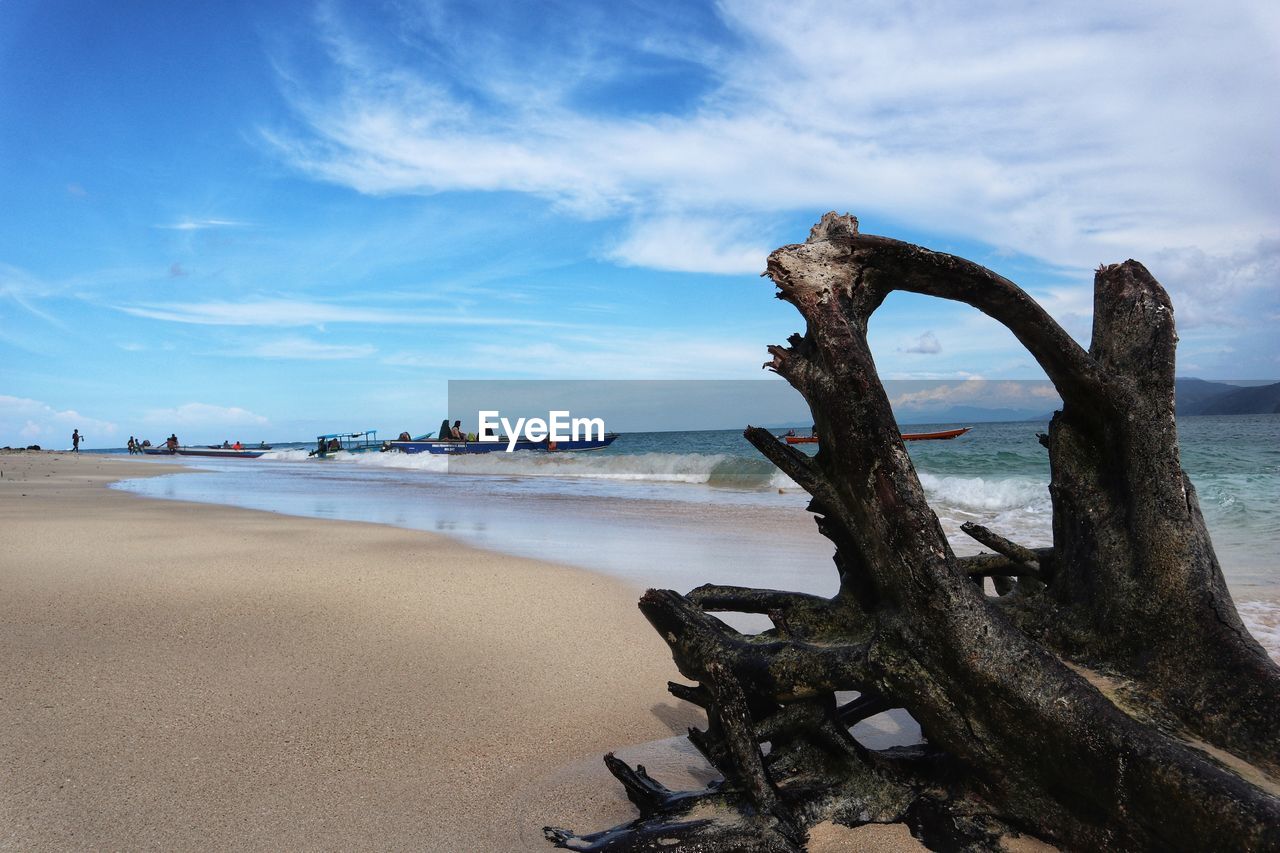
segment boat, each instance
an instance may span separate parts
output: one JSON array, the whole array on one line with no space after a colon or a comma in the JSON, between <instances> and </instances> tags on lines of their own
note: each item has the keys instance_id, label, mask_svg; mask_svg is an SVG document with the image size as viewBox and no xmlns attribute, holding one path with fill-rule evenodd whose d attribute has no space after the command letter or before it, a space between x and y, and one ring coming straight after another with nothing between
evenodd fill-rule
<instances>
[{"instance_id":1,"label":"boat","mask_svg":"<svg viewBox=\"0 0 1280 853\"><path fill-rule=\"evenodd\" d=\"M249 459L261 457L266 451L258 449L237 449L218 446L198 447L179 446L171 452L178 455L213 458L240 458Z\"/></svg>"},{"instance_id":2,"label":"boat","mask_svg":"<svg viewBox=\"0 0 1280 853\"><path fill-rule=\"evenodd\" d=\"M164 445L156 447L143 447L142 452L147 455L171 456L175 455L217 458L258 458L264 454L266 450L258 449L244 449L226 448L219 446L198 447L194 446L179 446L175 448Z\"/></svg>"},{"instance_id":3,"label":"boat","mask_svg":"<svg viewBox=\"0 0 1280 853\"><path fill-rule=\"evenodd\" d=\"M386 442L387 449L407 453L424 453L451 455L476 454L508 451L509 441L502 437L489 441L467 440L423 440L403 441L399 440ZM619 433L607 433L600 439L584 439L565 441L544 440L536 442L525 439L518 439L512 451L559 452L577 452L606 449L618 438Z\"/></svg>"},{"instance_id":4,"label":"boat","mask_svg":"<svg viewBox=\"0 0 1280 853\"><path fill-rule=\"evenodd\" d=\"M925 440L947 440L955 438L969 432L971 427L960 428L926 433L901 433L902 441ZM818 436L793 436L789 435L784 437L787 445L819 443Z\"/></svg>"},{"instance_id":5,"label":"boat","mask_svg":"<svg viewBox=\"0 0 1280 853\"><path fill-rule=\"evenodd\" d=\"M338 452L354 453L385 450L385 442L378 441L376 429L359 432L328 434L317 436L317 443L316 448L310 451L309 456L323 458Z\"/></svg>"}]
</instances>

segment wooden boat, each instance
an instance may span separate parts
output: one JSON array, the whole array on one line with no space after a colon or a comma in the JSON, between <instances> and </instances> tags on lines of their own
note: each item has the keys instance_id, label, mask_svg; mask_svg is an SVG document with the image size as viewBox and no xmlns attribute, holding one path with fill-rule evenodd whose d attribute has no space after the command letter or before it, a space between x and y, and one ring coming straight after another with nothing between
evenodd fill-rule
<instances>
[{"instance_id":1,"label":"wooden boat","mask_svg":"<svg viewBox=\"0 0 1280 853\"><path fill-rule=\"evenodd\" d=\"M901 437L903 441L924 440L946 440L955 438L964 434L973 428L961 428L925 433L902 433ZM818 443L820 439L816 436L784 436L786 443L791 445L802 444Z\"/></svg>"},{"instance_id":2,"label":"wooden boat","mask_svg":"<svg viewBox=\"0 0 1280 853\"><path fill-rule=\"evenodd\" d=\"M218 446L202 447L191 447L179 446L173 452L178 455L185 456L216 458L238 458L249 459L261 457L265 451L256 449L244 449L226 448Z\"/></svg>"},{"instance_id":3,"label":"wooden boat","mask_svg":"<svg viewBox=\"0 0 1280 853\"><path fill-rule=\"evenodd\" d=\"M146 455L159 456L172 456L177 455L216 458L259 458L272 447L261 442L257 447L237 449L233 447L224 447L220 445L202 446L182 446L172 447L167 444L142 447L141 452Z\"/></svg>"},{"instance_id":4,"label":"wooden boat","mask_svg":"<svg viewBox=\"0 0 1280 853\"><path fill-rule=\"evenodd\" d=\"M310 451L309 457L326 458L330 455L339 452L355 453L386 450L385 443L378 440L376 430L368 430L361 432L318 435L316 448Z\"/></svg>"},{"instance_id":5,"label":"wooden boat","mask_svg":"<svg viewBox=\"0 0 1280 853\"><path fill-rule=\"evenodd\" d=\"M491 441L454 440L394 441L386 442L387 449L407 453L425 453L453 455L505 452L509 445L506 437ZM553 452L577 452L605 449L618 438L619 433L606 433L602 439L588 439L554 442L547 440L536 442L523 439L517 441L513 449L518 451Z\"/></svg>"}]
</instances>

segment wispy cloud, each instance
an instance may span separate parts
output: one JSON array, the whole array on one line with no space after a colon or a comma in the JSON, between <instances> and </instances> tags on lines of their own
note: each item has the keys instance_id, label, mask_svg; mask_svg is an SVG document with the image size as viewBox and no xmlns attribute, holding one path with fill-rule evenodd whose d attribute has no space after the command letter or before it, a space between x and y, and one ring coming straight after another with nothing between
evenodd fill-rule
<instances>
[{"instance_id":1,"label":"wispy cloud","mask_svg":"<svg viewBox=\"0 0 1280 853\"><path fill-rule=\"evenodd\" d=\"M539 379L608 379L761 378L761 366L768 354L759 342L722 336L702 335L696 338L667 332L615 329L611 333L558 335L555 339L513 343L476 342L445 357L436 354L405 351L390 354L382 360L386 365L451 371L449 375L500 376Z\"/></svg>"},{"instance_id":2,"label":"wispy cloud","mask_svg":"<svg viewBox=\"0 0 1280 853\"><path fill-rule=\"evenodd\" d=\"M387 60L331 7L322 20L324 42L340 82L332 89L287 88L302 126L264 133L278 154L302 172L370 194L509 191L539 195L583 217L622 216L628 224L608 255L621 263L682 270L747 272L761 245L725 223L727 218L844 208L1024 252L1080 270L1132 255L1151 256L1172 246L1224 253L1279 231L1274 185L1280 184L1280 161L1271 155L1280 130L1273 111L1263 109L1280 85L1276 15L1248 0L1213 8L1188 0L1076 4L1068 18L1033 5L999 3L920 9L906 3L880 8L755 0L726 0L719 22L734 38L703 60L694 50L680 56L708 83L694 100L666 112L588 109L590 87L617 74L607 51L573 52L574 40L550 42L535 56L521 34L496 32L480 38L438 16L398 22L405 44L419 44L424 71ZM516 49L548 85L534 89L524 67L499 57ZM583 21L582 44L607 39L594 19Z\"/></svg>"},{"instance_id":3,"label":"wispy cloud","mask_svg":"<svg viewBox=\"0 0 1280 853\"><path fill-rule=\"evenodd\" d=\"M249 223L232 220L212 218L186 218L171 223L157 224L152 227L167 230L190 231L229 227L243 227L248 225Z\"/></svg>"},{"instance_id":4,"label":"wispy cloud","mask_svg":"<svg viewBox=\"0 0 1280 853\"><path fill-rule=\"evenodd\" d=\"M303 300L281 299L250 299L236 302L185 302L173 304L149 304L117 306L118 310L134 316L185 324L231 326L292 327L345 323L350 324L381 324L396 325L561 327L565 325L547 321L509 317L430 313L410 310L380 309Z\"/></svg>"},{"instance_id":5,"label":"wispy cloud","mask_svg":"<svg viewBox=\"0 0 1280 853\"><path fill-rule=\"evenodd\" d=\"M357 345L345 345L325 344L303 338L287 338L261 344L244 351L244 355L266 358L308 360L341 360L372 357L377 351L375 347L367 344Z\"/></svg>"}]
</instances>

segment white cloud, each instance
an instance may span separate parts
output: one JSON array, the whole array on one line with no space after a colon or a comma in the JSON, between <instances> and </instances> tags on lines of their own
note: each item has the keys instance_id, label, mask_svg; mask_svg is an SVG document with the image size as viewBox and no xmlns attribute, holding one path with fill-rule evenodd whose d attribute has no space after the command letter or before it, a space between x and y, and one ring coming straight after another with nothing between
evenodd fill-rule
<instances>
[{"instance_id":1,"label":"white cloud","mask_svg":"<svg viewBox=\"0 0 1280 853\"><path fill-rule=\"evenodd\" d=\"M667 216L636 221L622 242L605 254L608 258L623 265L677 271L729 274L754 274L763 271L770 247L758 240L761 229L746 222L682 216Z\"/></svg>"},{"instance_id":2,"label":"white cloud","mask_svg":"<svg viewBox=\"0 0 1280 853\"><path fill-rule=\"evenodd\" d=\"M1151 271L1168 289L1173 299L1179 329L1186 330L1208 325L1246 327L1256 322L1259 313L1270 313L1280 302L1280 236L1226 253L1212 253L1193 247L1167 249L1155 254L1148 264Z\"/></svg>"},{"instance_id":3,"label":"white cloud","mask_svg":"<svg viewBox=\"0 0 1280 853\"><path fill-rule=\"evenodd\" d=\"M890 389L892 407L896 409L919 408L935 408L948 405L980 405L988 407L1002 407L1036 405L1055 405L1061 400L1052 384L1047 381L995 381L976 377L956 382L928 383L927 387L919 388L922 383L910 381L895 382ZM905 386L918 389L894 394L894 389Z\"/></svg>"},{"instance_id":4,"label":"white cloud","mask_svg":"<svg viewBox=\"0 0 1280 853\"><path fill-rule=\"evenodd\" d=\"M334 91L289 90L304 129L266 133L281 155L305 173L371 194L509 190L540 195L581 216L625 215L632 224L611 255L621 263L721 272L754 269L755 242L713 227L722 217L851 208L938 233L978 239L1076 269L1178 247L1225 254L1280 230L1273 187L1280 183L1280 161L1271 155L1280 136L1280 119L1267 108L1280 84L1276 14L1252 0L1211 7L1191 0L1075 4L1069 17L1048 6L995 2L964 6L895 4L882 7L729 0L718 8L740 47L717 50L702 62L711 87L690 107L668 114L603 114L580 107L575 88L617 72L607 49L553 61L567 45L552 42L536 57L538 88L520 63L499 59L508 48L528 60L528 44L450 40L457 32L417 31L433 63L431 75L389 63L346 28L333 8L324 18L324 39L341 81ZM581 42L607 37L586 29ZM677 223L705 222L681 234Z\"/></svg>"},{"instance_id":5,"label":"white cloud","mask_svg":"<svg viewBox=\"0 0 1280 853\"><path fill-rule=\"evenodd\" d=\"M411 352L392 353L382 360L386 365L451 371L451 377L463 370L482 377L503 376L537 379L652 379L759 378L768 353L760 342L701 335L695 338L679 334L646 332L628 329L605 335L562 335L551 341L476 343L459 352L452 352L447 357Z\"/></svg>"},{"instance_id":6,"label":"white cloud","mask_svg":"<svg viewBox=\"0 0 1280 853\"><path fill-rule=\"evenodd\" d=\"M35 443L47 448L71 447L71 432L78 429L86 438L86 446L101 447L115 443L118 427L113 422L85 416L74 410L58 410L42 401L5 395L0 395L0 445L26 446Z\"/></svg>"},{"instance_id":7,"label":"white cloud","mask_svg":"<svg viewBox=\"0 0 1280 853\"><path fill-rule=\"evenodd\" d=\"M150 424L171 429L178 426L202 428L216 426L224 427L245 426L265 426L270 424L269 419L239 407L226 407L196 402L192 402L168 409L154 409L146 412L142 419Z\"/></svg>"}]
</instances>

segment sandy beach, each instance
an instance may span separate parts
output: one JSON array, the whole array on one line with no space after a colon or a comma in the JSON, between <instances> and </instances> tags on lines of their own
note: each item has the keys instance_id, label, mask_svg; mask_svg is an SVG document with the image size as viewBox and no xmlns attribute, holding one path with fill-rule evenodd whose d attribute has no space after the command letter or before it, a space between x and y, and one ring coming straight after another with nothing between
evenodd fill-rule
<instances>
[{"instance_id":1,"label":"sandy beach","mask_svg":"<svg viewBox=\"0 0 1280 853\"><path fill-rule=\"evenodd\" d=\"M0 453L0 645L0 849L287 849L548 850L540 829L546 823L592 832L632 818L635 812L599 760L611 748L675 784L707 778L679 733L703 718L665 693L665 681L678 677L666 648L635 609L636 589L589 572L472 549L441 536L377 525L323 521L208 505L148 500L104 487L116 478L163 474L173 468L96 455ZM812 850L918 849L902 827L846 831L828 826L815 829Z\"/></svg>"},{"instance_id":2,"label":"sandy beach","mask_svg":"<svg viewBox=\"0 0 1280 853\"><path fill-rule=\"evenodd\" d=\"M89 455L27 453L0 455L1 633L5 653L0 661L0 846L9 849L271 848L484 850L548 849L539 830L545 822L593 830L632 816L619 787L575 780L563 770L577 763L591 773L609 748L670 737L697 719L664 692L665 681L677 676L666 649L634 607L634 590L586 572L473 550L439 536L372 525L325 522L205 505L150 501L104 488L114 478L163 473L159 466Z\"/></svg>"}]
</instances>

